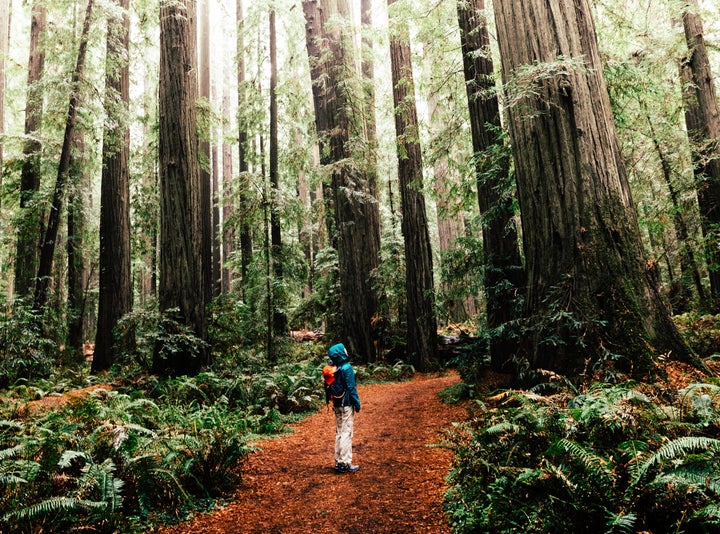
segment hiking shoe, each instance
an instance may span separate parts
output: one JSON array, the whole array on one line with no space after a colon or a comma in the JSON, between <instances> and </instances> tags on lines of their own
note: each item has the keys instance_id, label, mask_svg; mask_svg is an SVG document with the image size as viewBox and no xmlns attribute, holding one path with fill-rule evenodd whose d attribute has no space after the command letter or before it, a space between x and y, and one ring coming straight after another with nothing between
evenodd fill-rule
<instances>
[{"instance_id":1,"label":"hiking shoe","mask_svg":"<svg viewBox=\"0 0 720 534\"><path fill-rule=\"evenodd\" d=\"M336 473L348 473L355 472L359 470L359 466L357 465L353 465L340 463L335 466L335 469Z\"/></svg>"}]
</instances>

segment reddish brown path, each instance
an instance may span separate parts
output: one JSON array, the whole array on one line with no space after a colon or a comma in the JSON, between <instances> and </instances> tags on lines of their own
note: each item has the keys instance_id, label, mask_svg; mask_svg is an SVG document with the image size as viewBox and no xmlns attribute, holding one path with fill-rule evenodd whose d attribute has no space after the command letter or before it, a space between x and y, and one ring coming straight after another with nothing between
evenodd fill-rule
<instances>
[{"instance_id":1,"label":"reddish brown path","mask_svg":"<svg viewBox=\"0 0 720 534\"><path fill-rule=\"evenodd\" d=\"M457 375L435 376L419 375L409 382L359 386L363 410L356 415L353 462L361 466L360 472L336 476L333 471L334 416L324 409L295 425L293 434L260 443L262 451L252 455L244 468L243 482L230 504L211 513L197 515L194 521L161 531L167 533L264 533L383 533L424 532L436 534L450 532L442 506L445 476L450 466L451 454L447 449L427 446L442 441L441 429L465 416L464 408L443 404L438 397L438 392L458 381Z\"/></svg>"}]
</instances>

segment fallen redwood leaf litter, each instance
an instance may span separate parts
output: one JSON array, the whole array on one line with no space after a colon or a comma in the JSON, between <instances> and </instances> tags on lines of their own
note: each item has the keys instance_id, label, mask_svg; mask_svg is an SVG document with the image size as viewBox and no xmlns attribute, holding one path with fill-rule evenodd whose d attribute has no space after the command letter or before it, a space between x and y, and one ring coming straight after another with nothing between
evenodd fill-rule
<instances>
[{"instance_id":1,"label":"fallen redwood leaf litter","mask_svg":"<svg viewBox=\"0 0 720 534\"><path fill-rule=\"evenodd\" d=\"M259 451L249 457L243 469L242 481L230 503L220 509L198 514L190 521L158 530L164 534L271 533L374 533L425 532L438 534L450 532L442 503L445 481L453 454L447 449L431 446L442 442L442 429L467 417L464 407L442 403L437 393L460 380L456 374L441 375L417 375L409 382L359 385L362 409L356 416L352 460L362 468L356 473L334 474L334 414L324 409L292 425L293 433L258 443Z\"/></svg>"}]
</instances>

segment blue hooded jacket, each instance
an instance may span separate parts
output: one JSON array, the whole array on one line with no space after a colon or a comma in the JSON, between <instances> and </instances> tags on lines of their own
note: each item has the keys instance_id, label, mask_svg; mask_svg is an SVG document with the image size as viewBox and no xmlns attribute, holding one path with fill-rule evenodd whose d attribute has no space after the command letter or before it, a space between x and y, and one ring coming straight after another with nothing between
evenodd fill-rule
<instances>
[{"instance_id":1,"label":"blue hooded jacket","mask_svg":"<svg viewBox=\"0 0 720 534\"><path fill-rule=\"evenodd\" d=\"M342 400L342 406L353 406L356 412L360 412L361 406L359 396L357 391L354 371L349 362L349 356L343 343L338 343L329 348L329 356L333 364L341 369L346 388L346 393Z\"/></svg>"}]
</instances>

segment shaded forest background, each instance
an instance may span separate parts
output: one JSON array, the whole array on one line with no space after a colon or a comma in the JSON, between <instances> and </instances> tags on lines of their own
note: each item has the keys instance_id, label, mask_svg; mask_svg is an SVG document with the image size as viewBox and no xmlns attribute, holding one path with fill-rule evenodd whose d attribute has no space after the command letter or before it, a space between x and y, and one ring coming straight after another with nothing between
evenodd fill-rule
<instances>
[{"instance_id":1,"label":"shaded forest background","mask_svg":"<svg viewBox=\"0 0 720 534\"><path fill-rule=\"evenodd\" d=\"M521 226L510 160L510 142L497 119L486 115L482 129L496 121L490 143L476 144L470 112L474 101L498 101L501 109L514 109L546 80L564 76L578 66L562 56L501 80L493 13L480 11L461 32L456 2L351 5L313 2L197 2L190 52L197 61L196 103L188 109L197 117L198 224L204 237L199 250L203 297L168 296L172 287L198 285L161 270L178 262L171 244L183 241L182 231L193 226L176 215L160 216L169 193L161 176L176 163L162 161L162 71L163 36L172 34L158 23L158 2L137 1L128 6L113 2L10 2L2 12L5 36L2 165L2 282L7 314L22 322L22 306L43 323L31 344L48 343L80 358L84 341L98 344L98 370L110 366L118 345L110 339L120 317L158 305L164 313L172 309L205 345L207 324L188 302L214 302L215 311L232 312L247 343L263 343L272 358L274 337L298 329L321 330L345 340L362 361L382 360L385 350L395 347L421 370L435 353L433 325L463 324L491 332L517 318L523 306L524 279L501 272L491 235L503 235L517 249L514 269L522 270L521 247L508 232ZM612 2L594 2L598 41L622 155L637 212L644 255L672 314L717 312L717 245L699 187L698 166L711 167L715 158L712 136L693 139L686 124L688 45L681 21L685 3L655 1L642 10ZM703 1L697 8L711 73L717 72L718 7ZM483 83L468 78L467 60L480 55L490 64ZM101 178L122 159L124 182L101 186ZM119 216L102 218L99 207L120 197ZM477 35L480 27L490 32L474 51L461 37ZM406 124L396 124L404 101L417 117ZM312 47L322 32L341 37L334 44ZM333 96L318 89L329 82L344 89ZM406 55L388 63L388 53L403 45ZM210 360L212 350L199 349L196 366ZM332 71L325 53L346 69ZM184 151L168 144L169 159ZM103 274L110 298L102 299ZM120 84L123 69L129 69L124 89ZM167 114L182 113L177 101ZM39 370L45 362L25 362Z\"/></svg>"}]
</instances>

